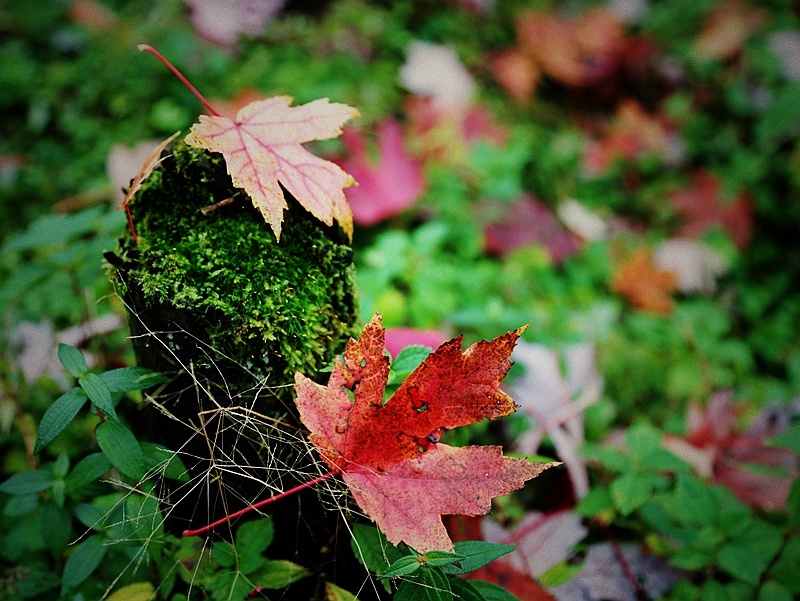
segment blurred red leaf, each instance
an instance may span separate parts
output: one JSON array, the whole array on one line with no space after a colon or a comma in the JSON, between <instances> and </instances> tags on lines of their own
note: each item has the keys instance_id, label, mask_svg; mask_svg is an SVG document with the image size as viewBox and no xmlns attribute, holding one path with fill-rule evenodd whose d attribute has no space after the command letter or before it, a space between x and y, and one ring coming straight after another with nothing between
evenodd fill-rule
<instances>
[{"instance_id":1,"label":"blurred red leaf","mask_svg":"<svg viewBox=\"0 0 800 601\"><path fill-rule=\"evenodd\" d=\"M590 173L605 172L617 159L632 160L648 153L658 156L668 163L674 163L681 158L682 151L672 125L663 117L648 114L636 100L628 99L621 102L617 108L617 112L612 122L603 128L602 136L588 147L583 158L583 167Z\"/></svg>"},{"instance_id":2,"label":"blurred red leaf","mask_svg":"<svg viewBox=\"0 0 800 601\"><path fill-rule=\"evenodd\" d=\"M498 209L502 210L501 218L486 225L484 229L487 252L498 255L502 255L520 247L536 244L546 248L554 261L559 263L580 249L580 239L565 228L550 209L532 196L526 193L512 204L483 202L481 214L494 213Z\"/></svg>"},{"instance_id":3,"label":"blurred red leaf","mask_svg":"<svg viewBox=\"0 0 800 601\"><path fill-rule=\"evenodd\" d=\"M346 159L334 161L355 178L359 185L347 189L345 193L356 223L368 226L402 213L414 203L424 190L425 184L421 164L405 150L402 131L399 124L394 119L388 118L378 124L377 133L378 159L376 163L370 159L364 137L353 128L345 128L342 137L342 141L348 153Z\"/></svg>"},{"instance_id":4,"label":"blurred red leaf","mask_svg":"<svg viewBox=\"0 0 800 601\"><path fill-rule=\"evenodd\" d=\"M487 67L515 101L524 102L529 99L541 75L546 75L567 86L580 87L591 86L609 77L633 58L639 60L649 54L652 48L650 44L631 38L626 38L623 26L607 8L596 8L571 17L566 17L540 12L527 12L519 17L516 24L517 47L496 53L487 59Z\"/></svg>"},{"instance_id":5,"label":"blurred red leaf","mask_svg":"<svg viewBox=\"0 0 800 601\"><path fill-rule=\"evenodd\" d=\"M753 211L749 198L743 193L729 201L722 197L719 177L707 171L697 171L693 174L691 187L673 192L669 197L670 204L682 219L682 224L678 231L678 235L692 237L700 235L709 229L718 226L727 230L738 247L742 249L746 247L751 237L753 225Z\"/></svg>"},{"instance_id":6,"label":"blurred red leaf","mask_svg":"<svg viewBox=\"0 0 800 601\"><path fill-rule=\"evenodd\" d=\"M717 392L711 397L705 409L693 404L687 409L687 432L685 437L666 436L664 445L671 451L693 465L698 473L728 487L743 501L755 507L773 510L781 510L785 507L792 482L800 473L797 455L788 449L766 446L764 442L789 428L793 411L800 414L800 407L774 407L763 410L745 432L737 431L738 412L729 392ZM785 472L785 476L767 474L758 472L758 467Z\"/></svg>"}]
</instances>

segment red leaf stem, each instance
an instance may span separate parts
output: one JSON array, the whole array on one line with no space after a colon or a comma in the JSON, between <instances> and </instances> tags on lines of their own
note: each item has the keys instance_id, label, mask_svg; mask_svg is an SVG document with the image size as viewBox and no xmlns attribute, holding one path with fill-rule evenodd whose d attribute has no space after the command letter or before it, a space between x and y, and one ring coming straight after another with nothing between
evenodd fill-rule
<instances>
[{"instance_id":1,"label":"red leaf stem","mask_svg":"<svg viewBox=\"0 0 800 601\"><path fill-rule=\"evenodd\" d=\"M210 113L216 116L222 116L208 101L186 78L183 74L166 59L163 55L150 45L146 44L140 44L136 47L141 51L148 52L154 56L168 68L202 103Z\"/></svg>"},{"instance_id":2,"label":"red leaf stem","mask_svg":"<svg viewBox=\"0 0 800 601\"><path fill-rule=\"evenodd\" d=\"M335 475L339 472L331 471L316 478L290 489L242 509L204 526L200 528L192 530L185 530L182 534L183 537L197 536L206 532L214 528L237 518L253 510L257 509L313 486Z\"/></svg>"}]
</instances>

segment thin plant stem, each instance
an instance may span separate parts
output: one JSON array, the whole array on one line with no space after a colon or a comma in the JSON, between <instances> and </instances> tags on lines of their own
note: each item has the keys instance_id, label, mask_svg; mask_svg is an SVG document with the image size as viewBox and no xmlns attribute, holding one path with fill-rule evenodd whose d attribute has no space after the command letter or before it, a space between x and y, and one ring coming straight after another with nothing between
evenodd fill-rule
<instances>
[{"instance_id":1,"label":"thin plant stem","mask_svg":"<svg viewBox=\"0 0 800 601\"><path fill-rule=\"evenodd\" d=\"M148 52L154 56L168 68L200 101L206 108L210 112L215 116L222 116L208 101L186 78L183 74L166 59L163 55L150 45L146 44L140 44L136 47L141 51Z\"/></svg>"},{"instance_id":2,"label":"thin plant stem","mask_svg":"<svg viewBox=\"0 0 800 601\"><path fill-rule=\"evenodd\" d=\"M185 530L182 534L183 537L197 536L239 517L249 512L262 507L313 486L331 477L335 476L338 472L329 472L314 479L254 504L240 510L224 517L216 521L194 530Z\"/></svg>"}]
</instances>

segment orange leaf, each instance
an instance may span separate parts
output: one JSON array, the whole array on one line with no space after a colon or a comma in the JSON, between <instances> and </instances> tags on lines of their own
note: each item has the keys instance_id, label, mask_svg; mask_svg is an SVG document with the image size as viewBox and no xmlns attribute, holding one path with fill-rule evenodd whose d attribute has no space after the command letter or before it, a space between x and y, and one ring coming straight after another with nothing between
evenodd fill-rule
<instances>
[{"instance_id":1,"label":"orange leaf","mask_svg":"<svg viewBox=\"0 0 800 601\"><path fill-rule=\"evenodd\" d=\"M185 140L187 144L223 154L234 185L245 190L279 239L283 217L283 210L288 208L280 184L293 195L302 206L327 225L332 225L334 219L340 224L348 236L352 236L353 225L351 212L342 189L356 184L355 180L334 163L318 158L300 145L315 140L329 139L340 135L345 122L358 116L358 110L340 103L329 103L328 99L320 99L301 106L291 107L291 97L279 96L264 100L255 101L242 108L233 120L223 116L200 115L200 123L194 125Z\"/></svg>"},{"instance_id":2,"label":"orange leaf","mask_svg":"<svg viewBox=\"0 0 800 601\"><path fill-rule=\"evenodd\" d=\"M619 266L613 277L610 285L613 291L626 297L635 307L660 314L667 314L673 309L673 300L670 295L677 290L677 278L672 272L659 270L654 264L649 249L640 248Z\"/></svg>"},{"instance_id":3,"label":"orange leaf","mask_svg":"<svg viewBox=\"0 0 800 601\"><path fill-rule=\"evenodd\" d=\"M727 0L720 4L709 14L699 35L695 42L695 54L702 59L727 59L736 55L750 34L762 28L765 23L767 15L764 10L751 8L740 0Z\"/></svg>"},{"instance_id":4,"label":"orange leaf","mask_svg":"<svg viewBox=\"0 0 800 601\"><path fill-rule=\"evenodd\" d=\"M340 472L359 506L376 522L391 543L405 542L422 554L433 549L454 550L440 516L447 514L482 515L489 512L492 498L512 492L553 464L534 464L522 459L504 457L499 446L450 447L437 441L443 430L509 414L515 410L514 401L498 388L511 364L510 354L524 327L489 341L480 341L462 353L460 336L442 345L419 366L384 405L383 396L389 371L389 359L384 353L384 334L379 313L364 329L358 341L350 339L342 361L337 361L327 387L319 385L300 374L296 375L297 406L315 448L333 471Z\"/></svg>"}]
</instances>

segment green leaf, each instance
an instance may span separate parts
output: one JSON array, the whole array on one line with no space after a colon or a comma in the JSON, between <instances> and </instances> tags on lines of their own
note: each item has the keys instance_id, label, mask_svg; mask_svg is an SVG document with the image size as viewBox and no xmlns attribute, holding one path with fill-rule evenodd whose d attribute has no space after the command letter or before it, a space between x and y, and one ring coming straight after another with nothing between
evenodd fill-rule
<instances>
[{"instance_id":1,"label":"green leaf","mask_svg":"<svg viewBox=\"0 0 800 601\"><path fill-rule=\"evenodd\" d=\"M731 575L749 584L757 585L764 570L780 548L782 537L781 532L774 526L763 521L755 519L749 522L743 532L731 541L723 545L719 550L718 559L719 566Z\"/></svg>"},{"instance_id":2,"label":"green leaf","mask_svg":"<svg viewBox=\"0 0 800 601\"><path fill-rule=\"evenodd\" d=\"M36 493L33 494L13 496L7 501L3 507L3 511L2 515L5 517L19 517L30 513L39 507L39 502L40 496Z\"/></svg>"},{"instance_id":3,"label":"green leaf","mask_svg":"<svg viewBox=\"0 0 800 601\"><path fill-rule=\"evenodd\" d=\"M57 575L47 570L44 566L35 564L26 567L21 573L19 579L14 582L14 587L19 598L25 599L46 598L40 596L45 592L57 587L60 581Z\"/></svg>"},{"instance_id":4,"label":"green leaf","mask_svg":"<svg viewBox=\"0 0 800 601\"><path fill-rule=\"evenodd\" d=\"M150 601L157 597L152 583L148 582L137 582L124 586L117 590L108 597L105 601Z\"/></svg>"},{"instance_id":5,"label":"green leaf","mask_svg":"<svg viewBox=\"0 0 800 601\"><path fill-rule=\"evenodd\" d=\"M241 555L254 555L258 556L266 550L272 542L274 534L274 526L270 515L256 520L244 523L237 529L235 537L235 543L236 551Z\"/></svg>"},{"instance_id":6,"label":"green leaf","mask_svg":"<svg viewBox=\"0 0 800 601\"><path fill-rule=\"evenodd\" d=\"M436 550L432 550L424 554L422 557L424 564L430 567L441 567L460 562L462 560L466 559L465 555Z\"/></svg>"},{"instance_id":7,"label":"green leaf","mask_svg":"<svg viewBox=\"0 0 800 601\"><path fill-rule=\"evenodd\" d=\"M37 454L66 428L83 406L88 398L85 392L80 388L76 387L57 398L44 414L40 423L34 448L34 454Z\"/></svg>"},{"instance_id":8,"label":"green leaf","mask_svg":"<svg viewBox=\"0 0 800 601\"><path fill-rule=\"evenodd\" d=\"M52 486L53 480L52 472L47 469L22 472L14 475L5 481L0 486L0 492L12 495L31 495L46 490Z\"/></svg>"},{"instance_id":9,"label":"green leaf","mask_svg":"<svg viewBox=\"0 0 800 601\"><path fill-rule=\"evenodd\" d=\"M458 555L463 556L463 559L459 560L457 565L451 563L442 567L444 573L453 575L467 573L475 570L485 565L498 558L511 552L516 548L512 545L507 545L482 541L461 541L454 544L455 551Z\"/></svg>"},{"instance_id":10,"label":"green leaf","mask_svg":"<svg viewBox=\"0 0 800 601\"><path fill-rule=\"evenodd\" d=\"M270 589L282 589L297 581L310 575L312 573L300 566L287 560L265 560L263 565L249 576L255 585Z\"/></svg>"},{"instance_id":11,"label":"green leaf","mask_svg":"<svg viewBox=\"0 0 800 601\"><path fill-rule=\"evenodd\" d=\"M121 393L145 389L168 380L168 378L162 374L146 368L135 366L110 370L100 374L100 377L112 393Z\"/></svg>"},{"instance_id":12,"label":"green leaf","mask_svg":"<svg viewBox=\"0 0 800 601\"><path fill-rule=\"evenodd\" d=\"M329 582L325 582L325 597L326 601L358 601L356 596L348 591Z\"/></svg>"},{"instance_id":13,"label":"green leaf","mask_svg":"<svg viewBox=\"0 0 800 601\"><path fill-rule=\"evenodd\" d=\"M453 597L448 579L439 568L423 568L402 581L394 597L394 601L453 601Z\"/></svg>"},{"instance_id":14,"label":"green leaf","mask_svg":"<svg viewBox=\"0 0 800 601\"><path fill-rule=\"evenodd\" d=\"M187 482L191 479L189 473L179 456L175 453L158 444L147 442L141 442L140 445L142 452L145 469L161 473L166 477L172 479L182 482Z\"/></svg>"},{"instance_id":15,"label":"green leaf","mask_svg":"<svg viewBox=\"0 0 800 601\"><path fill-rule=\"evenodd\" d=\"M93 373L88 373L78 379L79 384L86 393L90 400L96 407L107 415L116 420L118 419L115 410L110 390L100 377Z\"/></svg>"},{"instance_id":16,"label":"green leaf","mask_svg":"<svg viewBox=\"0 0 800 601\"><path fill-rule=\"evenodd\" d=\"M796 423L785 431L775 437L768 440L767 444L788 449L796 453L800 454L800 423Z\"/></svg>"},{"instance_id":17,"label":"green leaf","mask_svg":"<svg viewBox=\"0 0 800 601\"><path fill-rule=\"evenodd\" d=\"M420 345L412 345L401 350L391 364L391 371L395 377L404 378L411 374L432 352L431 348Z\"/></svg>"},{"instance_id":18,"label":"green leaf","mask_svg":"<svg viewBox=\"0 0 800 601\"><path fill-rule=\"evenodd\" d=\"M87 503L81 503L76 506L74 511L77 518L83 525L97 531L102 531L104 527L105 514L100 508L95 505Z\"/></svg>"},{"instance_id":19,"label":"green leaf","mask_svg":"<svg viewBox=\"0 0 800 601\"><path fill-rule=\"evenodd\" d=\"M111 463L115 467L123 474L137 481L141 480L145 473L142 450L138 442L130 430L119 421L107 419L98 425L95 431L96 440L102 451Z\"/></svg>"},{"instance_id":20,"label":"green leaf","mask_svg":"<svg viewBox=\"0 0 800 601\"><path fill-rule=\"evenodd\" d=\"M649 477L631 472L622 475L611 483L609 487L609 491L615 506L622 515L626 516L644 504L652 495L652 483Z\"/></svg>"},{"instance_id":21,"label":"green leaf","mask_svg":"<svg viewBox=\"0 0 800 601\"><path fill-rule=\"evenodd\" d=\"M590 490L588 494L579 501L575 509L576 514L583 517L592 517L607 511L613 510L614 505L608 488L599 486Z\"/></svg>"},{"instance_id":22,"label":"green leaf","mask_svg":"<svg viewBox=\"0 0 800 601\"><path fill-rule=\"evenodd\" d=\"M757 601L792 601L794 597L791 592L782 585L774 581L770 580L765 583L761 588L758 594Z\"/></svg>"},{"instance_id":23,"label":"green leaf","mask_svg":"<svg viewBox=\"0 0 800 601\"><path fill-rule=\"evenodd\" d=\"M53 464L52 469L53 475L58 478L64 478L68 472L70 463L69 458L66 452L62 451L56 460Z\"/></svg>"},{"instance_id":24,"label":"green leaf","mask_svg":"<svg viewBox=\"0 0 800 601\"><path fill-rule=\"evenodd\" d=\"M84 356L82 352L73 346L61 343L58 347L58 356L60 361L68 373L74 377L79 378L87 374L89 369Z\"/></svg>"},{"instance_id":25,"label":"green leaf","mask_svg":"<svg viewBox=\"0 0 800 601\"><path fill-rule=\"evenodd\" d=\"M101 563L106 553L106 547L100 534L95 534L80 543L69 556L66 561L62 578L61 597L86 580Z\"/></svg>"},{"instance_id":26,"label":"green leaf","mask_svg":"<svg viewBox=\"0 0 800 601\"><path fill-rule=\"evenodd\" d=\"M465 601L486 601L484 595L469 581L459 577L449 579L449 581L454 599Z\"/></svg>"},{"instance_id":27,"label":"green leaf","mask_svg":"<svg viewBox=\"0 0 800 601\"><path fill-rule=\"evenodd\" d=\"M486 601L520 601L519 598L514 595L501 586L495 583L481 580L470 580L471 586L481 593Z\"/></svg>"},{"instance_id":28,"label":"green leaf","mask_svg":"<svg viewBox=\"0 0 800 601\"><path fill-rule=\"evenodd\" d=\"M213 548L212 556L215 562L221 566L226 568L230 568L234 566L236 562L236 551L229 541L218 541L213 544L212 550Z\"/></svg>"},{"instance_id":29,"label":"green leaf","mask_svg":"<svg viewBox=\"0 0 800 601\"><path fill-rule=\"evenodd\" d=\"M385 570L379 577L379 579L395 578L395 577L407 575L414 573L422 567L419 556L415 555L409 555L400 558Z\"/></svg>"},{"instance_id":30,"label":"green leaf","mask_svg":"<svg viewBox=\"0 0 800 601\"><path fill-rule=\"evenodd\" d=\"M567 582L576 576L582 571L584 566L577 564L571 564L566 561L562 561L554 565L538 576L537 581L543 586L550 588L559 586Z\"/></svg>"},{"instance_id":31,"label":"green leaf","mask_svg":"<svg viewBox=\"0 0 800 601\"><path fill-rule=\"evenodd\" d=\"M356 558L369 570L380 576L391 563L404 556L402 551L389 543L383 534L374 525L364 524L353 524L352 529L353 536L351 540L351 546Z\"/></svg>"},{"instance_id":32,"label":"green leaf","mask_svg":"<svg viewBox=\"0 0 800 601\"><path fill-rule=\"evenodd\" d=\"M85 486L99 479L100 477L111 469L111 464L104 454L98 452L88 455L78 462L70 473L66 476L66 494L69 495L80 491Z\"/></svg>"},{"instance_id":33,"label":"green leaf","mask_svg":"<svg viewBox=\"0 0 800 601\"><path fill-rule=\"evenodd\" d=\"M43 505L41 519L42 537L49 550L59 557L63 551L73 538L72 522L70 513L62 507L58 507L55 503L47 502Z\"/></svg>"},{"instance_id":34,"label":"green leaf","mask_svg":"<svg viewBox=\"0 0 800 601\"><path fill-rule=\"evenodd\" d=\"M787 509L789 524L796 526L800 525L800 479L796 479L793 483L787 500Z\"/></svg>"}]
</instances>

